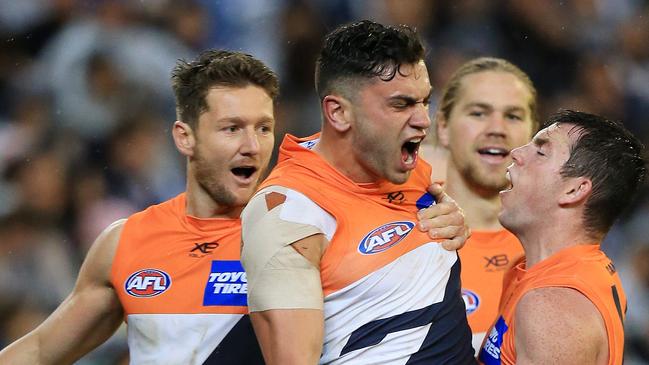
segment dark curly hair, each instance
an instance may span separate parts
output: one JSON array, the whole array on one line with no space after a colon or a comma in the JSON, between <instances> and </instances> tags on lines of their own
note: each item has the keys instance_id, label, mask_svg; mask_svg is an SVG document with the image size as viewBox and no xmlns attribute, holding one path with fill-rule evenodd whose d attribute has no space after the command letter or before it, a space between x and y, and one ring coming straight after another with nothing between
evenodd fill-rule
<instances>
[{"instance_id":1,"label":"dark curly hair","mask_svg":"<svg viewBox=\"0 0 649 365\"><path fill-rule=\"evenodd\" d=\"M570 155L560 172L562 177L588 177L592 182L592 195L587 199L584 217L584 221L587 231L592 234L606 233L618 217L631 203L642 185L647 173L646 161L643 157L644 145L626 129L621 122L608 120L596 115L570 110L561 110L549 118L542 128L544 128L556 123L574 125L570 132L579 134L577 138L570 148Z\"/></svg>"},{"instance_id":2,"label":"dark curly hair","mask_svg":"<svg viewBox=\"0 0 649 365\"><path fill-rule=\"evenodd\" d=\"M275 73L262 62L248 54L224 50L210 50L201 53L194 61L179 60L172 72L171 79L176 101L177 118L194 128L201 113L207 111L208 107L205 98L210 88L217 86L238 87L244 87L250 85L258 86L265 90L274 101L279 94L279 82Z\"/></svg>"},{"instance_id":3,"label":"dark curly hair","mask_svg":"<svg viewBox=\"0 0 649 365\"><path fill-rule=\"evenodd\" d=\"M360 78L370 79L376 76L385 81L391 81L399 71L402 64L415 64L424 58L425 49L415 30L405 25L395 26L387 26L367 20L357 22L340 26L326 36L316 63L315 81L317 93L321 99L335 90L343 83L349 85L346 81L353 78L355 82Z\"/></svg>"}]
</instances>

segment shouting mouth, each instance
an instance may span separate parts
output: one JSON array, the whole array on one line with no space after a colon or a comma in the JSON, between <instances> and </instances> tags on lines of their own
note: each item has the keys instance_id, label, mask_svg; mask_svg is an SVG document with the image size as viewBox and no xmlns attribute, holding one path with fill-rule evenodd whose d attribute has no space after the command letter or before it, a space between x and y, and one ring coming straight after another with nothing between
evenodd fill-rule
<instances>
[{"instance_id":1,"label":"shouting mouth","mask_svg":"<svg viewBox=\"0 0 649 365\"><path fill-rule=\"evenodd\" d=\"M511 178L511 174L509 169L508 168L505 175L507 182L508 180L508 186L500 192L502 193L511 191L513 188L513 183Z\"/></svg>"},{"instance_id":2,"label":"shouting mouth","mask_svg":"<svg viewBox=\"0 0 649 365\"><path fill-rule=\"evenodd\" d=\"M407 169L411 169L415 166L418 156L418 151L421 143L423 139L422 137L417 137L407 141L402 145L401 150L401 159L403 164Z\"/></svg>"}]
</instances>

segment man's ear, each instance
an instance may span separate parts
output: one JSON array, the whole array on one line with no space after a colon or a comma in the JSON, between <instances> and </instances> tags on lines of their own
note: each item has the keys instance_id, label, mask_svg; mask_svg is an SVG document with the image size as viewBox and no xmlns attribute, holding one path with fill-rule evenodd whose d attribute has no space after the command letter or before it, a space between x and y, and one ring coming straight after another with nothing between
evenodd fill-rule
<instances>
[{"instance_id":1,"label":"man's ear","mask_svg":"<svg viewBox=\"0 0 649 365\"><path fill-rule=\"evenodd\" d=\"M450 138L449 133L448 122L444 115L441 111L437 111L435 116L436 134L437 139L436 144L443 147L448 148Z\"/></svg>"},{"instance_id":2,"label":"man's ear","mask_svg":"<svg viewBox=\"0 0 649 365\"><path fill-rule=\"evenodd\" d=\"M329 124L333 129L339 132L346 132L351 126L350 122L353 118L353 111L351 107L351 103L346 98L336 95L326 95L321 102L325 123Z\"/></svg>"},{"instance_id":3,"label":"man's ear","mask_svg":"<svg viewBox=\"0 0 649 365\"><path fill-rule=\"evenodd\" d=\"M559 206L574 205L584 201L589 197L592 192L592 182L590 179L583 177L578 177L574 178L568 178L565 188L559 200Z\"/></svg>"},{"instance_id":4,"label":"man's ear","mask_svg":"<svg viewBox=\"0 0 649 365\"><path fill-rule=\"evenodd\" d=\"M194 132L191 127L186 123L180 121L176 121L173 125L172 132L173 139L176 146L180 153L187 157L193 156L196 143Z\"/></svg>"}]
</instances>

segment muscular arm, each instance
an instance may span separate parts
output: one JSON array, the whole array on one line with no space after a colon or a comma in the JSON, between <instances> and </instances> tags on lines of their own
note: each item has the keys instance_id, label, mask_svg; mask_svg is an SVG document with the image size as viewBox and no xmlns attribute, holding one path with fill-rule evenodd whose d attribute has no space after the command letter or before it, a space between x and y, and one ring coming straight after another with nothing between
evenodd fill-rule
<instances>
[{"instance_id":1,"label":"muscular arm","mask_svg":"<svg viewBox=\"0 0 649 365\"><path fill-rule=\"evenodd\" d=\"M516 329L515 342L517 357L517 364L525 365L530 364L569 364L574 365L585 364L606 364L608 360L608 351L607 336L603 319L594 304L578 291L567 288L551 287L533 290L523 296L517 306L515 314Z\"/></svg>"},{"instance_id":2,"label":"muscular arm","mask_svg":"<svg viewBox=\"0 0 649 365\"><path fill-rule=\"evenodd\" d=\"M321 257L328 241L317 223L310 225L301 220L307 216L319 216L319 208L308 205L312 204L281 189L274 192L260 194L251 200L242 215L242 264L246 270L248 283L248 301L250 316L266 362L270 364L316 364L321 354L324 327L322 286L319 269ZM296 219L292 212L299 213Z\"/></svg>"},{"instance_id":3,"label":"muscular arm","mask_svg":"<svg viewBox=\"0 0 649 365\"><path fill-rule=\"evenodd\" d=\"M322 309L302 308L293 308L289 309L273 309L249 313L257 337L259 341L266 363L270 365L277 364L316 364L321 354L324 328L324 318ZM294 243L292 247L315 267L319 267L323 244L322 245L323 235L319 234L305 238ZM322 294L308 291L291 291L283 295L313 296L312 301L322 301ZM319 271L303 272L302 274L313 276L310 278L299 278L299 280L319 281ZM288 281L287 285L295 285Z\"/></svg>"},{"instance_id":4,"label":"muscular arm","mask_svg":"<svg viewBox=\"0 0 649 365\"><path fill-rule=\"evenodd\" d=\"M96 240L89 252L81 268L75 287L71 293L51 315L38 327L0 352L0 364L68 364L72 363L108 339L120 325L123 315L120 303L109 281L110 269L123 224L122 220L108 227Z\"/></svg>"}]
</instances>

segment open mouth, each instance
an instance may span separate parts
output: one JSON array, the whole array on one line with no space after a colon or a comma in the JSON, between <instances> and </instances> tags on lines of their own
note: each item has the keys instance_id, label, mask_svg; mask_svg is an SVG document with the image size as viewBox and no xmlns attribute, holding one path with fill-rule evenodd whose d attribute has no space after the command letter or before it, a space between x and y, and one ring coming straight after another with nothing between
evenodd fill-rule
<instances>
[{"instance_id":1,"label":"open mouth","mask_svg":"<svg viewBox=\"0 0 649 365\"><path fill-rule=\"evenodd\" d=\"M402 158L402 162L406 165L412 165L416 162L418 154L418 150L423 139L423 138L419 137L408 141L403 144L401 150Z\"/></svg>"},{"instance_id":2,"label":"open mouth","mask_svg":"<svg viewBox=\"0 0 649 365\"><path fill-rule=\"evenodd\" d=\"M500 192L507 192L512 190L513 188L513 184L511 179L511 175L509 169L506 172L505 176L508 183L507 187Z\"/></svg>"},{"instance_id":3,"label":"open mouth","mask_svg":"<svg viewBox=\"0 0 649 365\"><path fill-rule=\"evenodd\" d=\"M482 148L478 150L479 155L493 156L506 157L508 156L510 151L508 149L495 147L485 147L487 148Z\"/></svg>"},{"instance_id":4,"label":"open mouth","mask_svg":"<svg viewBox=\"0 0 649 365\"><path fill-rule=\"evenodd\" d=\"M506 148L502 147L496 147L490 146L488 147L484 147L477 149L479 156L480 160L484 163L491 165L495 167L501 167L510 161L509 158L510 150Z\"/></svg>"},{"instance_id":5,"label":"open mouth","mask_svg":"<svg viewBox=\"0 0 649 365\"><path fill-rule=\"evenodd\" d=\"M257 168L252 166L240 166L242 167L237 167L230 169L233 174L241 179L246 180L250 179L250 178L257 170Z\"/></svg>"}]
</instances>

